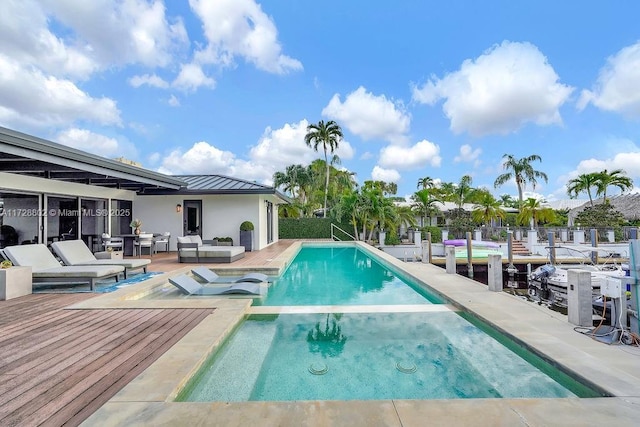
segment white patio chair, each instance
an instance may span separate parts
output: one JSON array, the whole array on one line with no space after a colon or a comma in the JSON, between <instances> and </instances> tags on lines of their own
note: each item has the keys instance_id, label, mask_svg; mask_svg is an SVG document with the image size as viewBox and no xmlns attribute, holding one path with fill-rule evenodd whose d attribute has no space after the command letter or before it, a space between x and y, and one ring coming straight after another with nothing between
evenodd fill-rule
<instances>
[{"instance_id":1,"label":"white patio chair","mask_svg":"<svg viewBox=\"0 0 640 427\"><path fill-rule=\"evenodd\" d=\"M155 240L155 253L159 252L158 246L164 246L164 251L167 252L169 251L169 244L171 233L169 232L164 232L156 237Z\"/></svg>"},{"instance_id":2,"label":"white patio chair","mask_svg":"<svg viewBox=\"0 0 640 427\"><path fill-rule=\"evenodd\" d=\"M155 243L154 238L152 233L141 233L138 237L134 242L134 257L137 253L138 257L141 257L143 248L148 248L148 253L151 257L155 251Z\"/></svg>"},{"instance_id":3,"label":"white patio chair","mask_svg":"<svg viewBox=\"0 0 640 427\"><path fill-rule=\"evenodd\" d=\"M119 237L111 237L109 233L103 233L101 237L102 241L102 245L107 252L110 247L112 251L123 251L123 238Z\"/></svg>"}]
</instances>

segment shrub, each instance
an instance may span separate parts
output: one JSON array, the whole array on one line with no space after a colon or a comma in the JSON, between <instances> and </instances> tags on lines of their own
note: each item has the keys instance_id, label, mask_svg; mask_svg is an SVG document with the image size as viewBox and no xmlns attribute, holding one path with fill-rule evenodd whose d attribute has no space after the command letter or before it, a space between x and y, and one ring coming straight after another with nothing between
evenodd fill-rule
<instances>
[{"instance_id":1,"label":"shrub","mask_svg":"<svg viewBox=\"0 0 640 427\"><path fill-rule=\"evenodd\" d=\"M0 262L0 268L3 269L7 269L13 266L12 262L8 260L2 260L4 261Z\"/></svg>"},{"instance_id":2,"label":"shrub","mask_svg":"<svg viewBox=\"0 0 640 427\"><path fill-rule=\"evenodd\" d=\"M252 231L254 230L254 226L252 222L248 221L244 221L240 226L240 231Z\"/></svg>"},{"instance_id":3,"label":"shrub","mask_svg":"<svg viewBox=\"0 0 640 427\"><path fill-rule=\"evenodd\" d=\"M279 239L327 239L331 238L331 224L332 222L342 229L351 234L353 233L353 225L346 223L337 223L330 218L279 218ZM340 233L340 240L350 240L349 237Z\"/></svg>"},{"instance_id":4,"label":"shrub","mask_svg":"<svg viewBox=\"0 0 640 427\"><path fill-rule=\"evenodd\" d=\"M386 234L384 244L387 245L398 245L401 243L399 238L396 232L394 231L390 231Z\"/></svg>"},{"instance_id":5,"label":"shrub","mask_svg":"<svg viewBox=\"0 0 640 427\"><path fill-rule=\"evenodd\" d=\"M427 232L431 232L431 239L432 243L441 243L442 241L442 230L440 227L432 226L426 226L421 229L422 238L426 240Z\"/></svg>"}]
</instances>

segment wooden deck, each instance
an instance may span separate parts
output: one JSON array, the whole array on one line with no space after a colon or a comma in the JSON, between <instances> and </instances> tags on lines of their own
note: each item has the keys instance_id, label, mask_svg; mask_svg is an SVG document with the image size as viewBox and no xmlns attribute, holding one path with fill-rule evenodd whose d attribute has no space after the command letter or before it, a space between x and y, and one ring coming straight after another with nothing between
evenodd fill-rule
<instances>
[{"instance_id":1,"label":"wooden deck","mask_svg":"<svg viewBox=\"0 0 640 427\"><path fill-rule=\"evenodd\" d=\"M144 309L64 310L66 306L94 297L94 294L34 294L7 301L0 301L0 426L44 426L78 425L113 396L125 385L138 375L210 313L212 309Z\"/></svg>"}]
</instances>

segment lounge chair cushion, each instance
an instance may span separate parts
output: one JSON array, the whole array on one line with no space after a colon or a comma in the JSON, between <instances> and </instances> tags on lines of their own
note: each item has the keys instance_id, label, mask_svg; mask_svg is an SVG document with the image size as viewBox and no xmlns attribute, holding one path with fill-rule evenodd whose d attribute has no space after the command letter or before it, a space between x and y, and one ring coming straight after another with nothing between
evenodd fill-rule
<instances>
[{"instance_id":1,"label":"lounge chair cushion","mask_svg":"<svg viewBox=\"0 0 640 427\"><path fill-rule=\"evenodd\" d=\"M143 268L152 261L148 259L97 259L82 240L67 240L52 243L51 246L54 251L66 265L119 265L129 269L134 269Z\"/></svg>"},{"instance_id":2,"label":"lounge chair cushion","mask_svg":"<svg viewBox=\"0 0 640 427\"><path fill-rule=\"evenodd\" d=\"M239 278L229 277L222 277L207 267L201 266L192 269L191 271L194 275L207 283L224 283L253 282L255 283L268 282L268 276L262 273L248 273Z\"/></svg>"},{"instance_id":3,"label":"lounge chair cushion","mask_svg":"<svg viewBox=\"0 0 640 427\"><path fill-rule=\"evenodd\" d=\"M169 279L169 282L181 290L182 293L189 295L214 295L237 294L261 295L261 285L258 283L241 282L232 284L228 286L205 287L189 276L184 275L180 275Z\"/></svg>"},{"instance_id":4,"label":"lounge chair cushion","mask_svg":"<svg viewBox=\"0 0 640 427\"><path fill-rule=\"evenodd\" d=\"M4 248L5 255L11 260L13 264L20 266L32 266L32 274L34 278L66 278L81 277L92 278L109 277L124 271L124 267L119 265L105 266L62 266L44 244L32 244L30 245L23 245Z\"/></svg>"}]
</instances>

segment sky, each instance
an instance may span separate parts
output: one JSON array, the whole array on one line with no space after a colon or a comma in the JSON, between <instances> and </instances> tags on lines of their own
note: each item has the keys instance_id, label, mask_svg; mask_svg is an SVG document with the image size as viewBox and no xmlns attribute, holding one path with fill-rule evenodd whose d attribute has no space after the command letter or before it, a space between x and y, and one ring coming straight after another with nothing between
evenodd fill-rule
<instances>
[{"instance_id":1,"label":"sky","mask_svg":"<svg viewBox=\"0 0 640 427\"><path fill-rule=\"evenodd\" d=\"M307 165L324 154L306 146L304 138L308 124L334 120L345 133L335 153L360 184L370 179L397 183L399 197L415 193L419 179L427 176L438 182L458 182L463 175L471 175L473 186L517 197L515 181L494 189L505 153L520 158L538 154L543 160L532 165L550 178L525 189L550 201L566 199L566 182L580 174L621 168L640 186L640 2L633 0L529 0L438 1L416 0L383 1L223 0L4 0L0 20L0 125L109 158L123 157L139 162L146 168L168 174L221 174L271 185L273 173L293 164Z\"/></svg>"}]
</instances>

